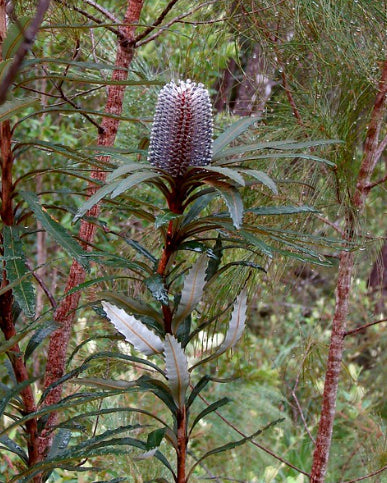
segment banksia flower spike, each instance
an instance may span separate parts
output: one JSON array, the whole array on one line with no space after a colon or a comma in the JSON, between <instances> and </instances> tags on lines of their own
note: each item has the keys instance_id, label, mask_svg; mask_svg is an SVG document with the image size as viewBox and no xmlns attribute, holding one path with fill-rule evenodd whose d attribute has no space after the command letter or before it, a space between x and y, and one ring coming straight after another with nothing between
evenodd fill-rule
<instances>
[{"instance_id":1,"label":"banksia flower spike","mask_svg":"<svg viewBox=\"0 0 387 483\"><path fill-rule=\"evenodd\" d=\"M153 165L165 171L174 178L183 176L189 167L209 165L212 155L212 118L211 105L208 92L203 85L187 80L188 81L171 82L164 86L159 95L151 134L148 161Z\"/></svg>"}]
</instances>

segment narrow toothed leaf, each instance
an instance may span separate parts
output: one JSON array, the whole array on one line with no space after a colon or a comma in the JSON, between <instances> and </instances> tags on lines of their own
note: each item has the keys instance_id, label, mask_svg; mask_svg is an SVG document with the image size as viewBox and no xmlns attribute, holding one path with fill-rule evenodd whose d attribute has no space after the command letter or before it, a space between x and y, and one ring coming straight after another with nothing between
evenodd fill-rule
<instances>
[{"instance_id":1,"label":"narrow toothed leaf","mask_svg":"<svg viewBox=\"0 0 387 483\"><path fill-rule=\"evenodd\" d=\"M189 271L184 281L182 293L180 301L173 323L174 331L178 326L194 309L200 300L203 294L203 290L206 282L205 282L207 263L207 259L206 255L199 256L199 258Z\"/></svg>"},{"instance_id":2,"label":"narrow toothed leaf","mask_svg":"<svg viewBox=\"0 0 387 483\"><path fill-rule=\"evenodd\" d=\"M265 173L261 171L252 169L241 169L239 171L244 173L254 178L267 187L275 194L278 194L278 190L276 185L274 181Z\"/></svg>"},{"instance_id":3,"label":"narrow toothed leaf","mask_svg":"<svg viewBox=\"0 0 387 483\"><path fill-rule=\"evenodd\" d=\"M227 332L224 340L220 346L217 351L218 354L222 353L235 346L242 336L243 332L245 328L246 317L247 301L247 292L244 288L237 298L235 303Z\"/></svg>"},{"instance_id":4,"label":"narrow toothed leaf","mask_svg":"<svg viewBox=\"0 0 387 483\"><path fill-rule=\"evenodd\" d=\"M128 314L123 310L107 302L103 301L102 304L104 310L108 318L119 332L123 334L126 340L133 345L135 349L146 355L151 355L162 352L163 348L163 342L157 335L146 327L143 323L139 321L133 316Z\"/></svg>"},{"instance_id":5,"label":"narrow toothed leaf","mask_svg":"<svg viewBox=\"0 0 387 483\"><path fill-rule=\"evenodd\" d=\"M212 155L212 115L209 95L204 86L187 80L188 81L171 82L164 86L159 95L151 133L148 161L155 166L164 170L172 176L177 177L183 175L188 167L209 165Z\"/></svg>"},{"instance_id":6,"label":"narrow toothed leaf","mask_svg":"<svg viewBox=\"0 0 387 483\"><path fill-rule=\"evenodd\" d=\"M223 341L216 351L209 356L194 364L188 371L191 371L198 366L217 358L225 352L235 346L242 336L245 328L247 303L247 291L245 287L237 298L234 305L233 310L227 331Z\"/></svg>"},{"instance_id":7,"label":"narrow toothed leaf","mask_svg":"<svg viewBox=\"0 0 387 483\"><path fill-rule=\"evenodd\" d=\"M177 406L180 408L185 404L185 396L189 383L188 360L180 344L174 336L170 334L166 334L164 345L164 351L166 366L166 375L168 382L168 386L170 389L174 400Z\"/></svg>"},{"instance_id":8,"label":"narrow toothed leaf","mask_svg":"<svg viewBox=\"0 0 387 483\"><path fill-rule=\"evenodd\" d=\"M207 166L206 170L217 173L224 177L228 178L233 181L242 186L245 186L245 181L242 175L237 171L229 168L214 166Z\"/></svg>"}]
</instances>

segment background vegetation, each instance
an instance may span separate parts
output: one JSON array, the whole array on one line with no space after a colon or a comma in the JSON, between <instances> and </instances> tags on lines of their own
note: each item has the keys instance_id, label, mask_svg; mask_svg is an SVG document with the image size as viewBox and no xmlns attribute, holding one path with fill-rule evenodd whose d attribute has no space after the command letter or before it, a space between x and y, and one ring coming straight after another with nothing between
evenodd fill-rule
<instances>
[{"instance_id":1,"label":"background vegetation","mask_svg":"<svg viewBox=\"0 0 387 483\"><path fill-rule=\"evenodd\" d=\"M77 377L84 361L94 354L130 350L102 315L98 292L109 290L152 301L151 294L133 280L133 263L147 263L144 249L159 257L162 247L153 248L158 237L147 213L157 217L166 209L154 188L144 183L114 199L106 197L98 208L83 219L84 232L72 219L89 195L104 183L104 175L127 160L145 162L152 118L160 87L172 79L192 79L208 87L214 104L214 138L237 119L255 117L249 128L233 141L237 156L251 156L253 167L268 174L278 186L278 194L261 184L242 188L246 207L261 208L255 252L225 255L224 263L242 261L226 271L200 308L209 315L231 304L247 277L249 295L248 328L241 343L226 357L212 364L209 371L216 378L232 378L230 384L211 384L196 410L226 395L233 400L195 427L190 458L253 432L282 417L284 421L245 445L209 458L193 473L192 480L302 483L309 480L319 421L331 332L344 253L351 253L354 267L349 295L344 353L327 482L351 481L372 474L367 481L382 482L387 463L386 416L386 284L386 154L385 103L381 105L376 162L361 209L356 203L360 171L370 149L367 141L386 60L386 1L317 0L265 1L145 2L140 7L140 17L124 32L127 1L51 1L34 43L17 74L0 109L2 158L2 239L3 283L0 291L3 335L0 348L1 437L0 481L28 481L31 477L31 441L19 418L41 410L36 420L39 432L55 412L43 410L56 402L60 411L50 457L113 428L147 422L130 412L102 411L136 405L164 416L147 393L114 394L91 378L113 380L137 377L136 369L115 358L98 358L82 373L83 383L68 378L59 397L44 390L66 373ZM84 458L45 473L49 481L168 481L169 476L155 459L139 459L140 452ZM0 3L2 20L0 82L4 80L23 40L22 30L27 28L43 3L24 1ZM47 371L46 361L53 361L55 336L59 342L70 333L63 372ZM196 354L206 350L225 329L220 324L195 346ZM128 68L122 67L111 81L119 46L129 54ZM124 94L122 112L112 110L109 101L115 88ZM70 288L82 298L69 308L65 293ZM8 139L13 167L11 182L6 171ZM15 359L24 361L24 380L15 371ZM50 447L52 435L43 432L43 450ZM27 409L25 387L29 386L34 403ZM118 130L114 145L106 138L109 130ZM219 201L214 201L208 212L224 209ZM96 231L93 239L87 238L88 222ZM291 140L299 145L288 149L279 143ZM7 330L11 306L14 334ZM82 272L86 268L85 278L71 279L71 274ZM181 258L192 261L195 253L185 251ZM170 449L164 440L160 447L169 456ZM262 147L248 151L246 147L259 143ZM64 312L75 319L67 324Z\"/></svg>"}]
</instances>

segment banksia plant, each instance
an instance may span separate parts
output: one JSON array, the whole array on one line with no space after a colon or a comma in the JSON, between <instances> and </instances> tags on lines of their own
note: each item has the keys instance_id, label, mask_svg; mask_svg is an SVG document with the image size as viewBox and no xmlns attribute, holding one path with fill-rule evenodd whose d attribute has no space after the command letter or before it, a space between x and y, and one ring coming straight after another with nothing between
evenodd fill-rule
<instances>
[{"instance_id":1,"label":"banksia plant","mask_svg":"<svg viewBox=\"0 0 387 483\"><path fill-rule=\"evenodd\" d=\"M173 81L164 86L159 95L151 134L148 161L153 165L165 171L174 178L184 175L189 167L209 165L212 155L212 118L211 105L208 92L203 85L187 80L176 83Z\"/></svg>"}]
</instances>

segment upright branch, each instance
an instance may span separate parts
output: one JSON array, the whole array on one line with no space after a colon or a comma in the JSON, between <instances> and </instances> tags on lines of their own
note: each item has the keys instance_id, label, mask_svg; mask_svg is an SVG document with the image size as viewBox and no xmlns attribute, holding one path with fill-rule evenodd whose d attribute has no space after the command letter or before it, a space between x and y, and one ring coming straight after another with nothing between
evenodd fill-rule
<instances>
[{"instance_id":1,"label":"upright branch","mask_svg":"<svg viewBox=\"0 0 387 483\"><path fill-rule=\"evenodd\" d=\"M51 337L48 350L45 380L46 389L64 374L65 368L67 349L75 314L80 298L80 292L76 291L64 298L55 313L55 319L60 327ZM123 24L120 28L120 34L118 41L115 65L117 69L113 71L112 81L126 81L128 74L128 70L135 52L134 36L143 6L143 0L128 0L127 9ZM109 85L105 110L106 114L113 114L118 117L103 117L102 128L99 133L97 142L98 146L113 146L119 126L119 117L122 112L125 85ZM65 293L84 282L86 274L82 266L74 259L68 278ZM82 219L79 234L80 238L85 249L88 250L95 237L96 226ZM61 386L58 386L50 392L45 401L46 405L56 404L60 399L62 391ZM47 430L43 435L40 448L41 455L46 452L50 444L50 434ZM95 169L90 177L97 182L103 182L107 176L103 169ZM89 217L97 217L100 211L99 206L95 205L89 213ZM88 192L90 196L96 191L97 185L93 181L89 183ZM53 412L48 420L47 429L55 423L57 415ZM102 165L108 161L108 156L102 156L98 159Z\"/></svg>"},{"instance_id":2,"label":"upright branch","mask_svg":"<svg viewBox=\"0 0 387 483\"><path fill-rule=\"evenodd\" d=\"M332 324L332 330L326 372L322 406L312 465L311 478L311 483L323 483L327 469L329 457L335 415L337 394L344 348L344 340L346 333L346 325L355 255L352 250L342 250L340 257L336 294L336 303L335 312ZM379 137L386 110L387 80L387 59L382 67L382 73L372 111L366 138L363 157L357 178L356 187L352 199L352 207L356 212L360 217L364 210L371 178L381 154L379 147ZM348 248L355 238L355 220L352 210L349 210L345 220L344 240Z\"/></svg>"}]
</instances>

